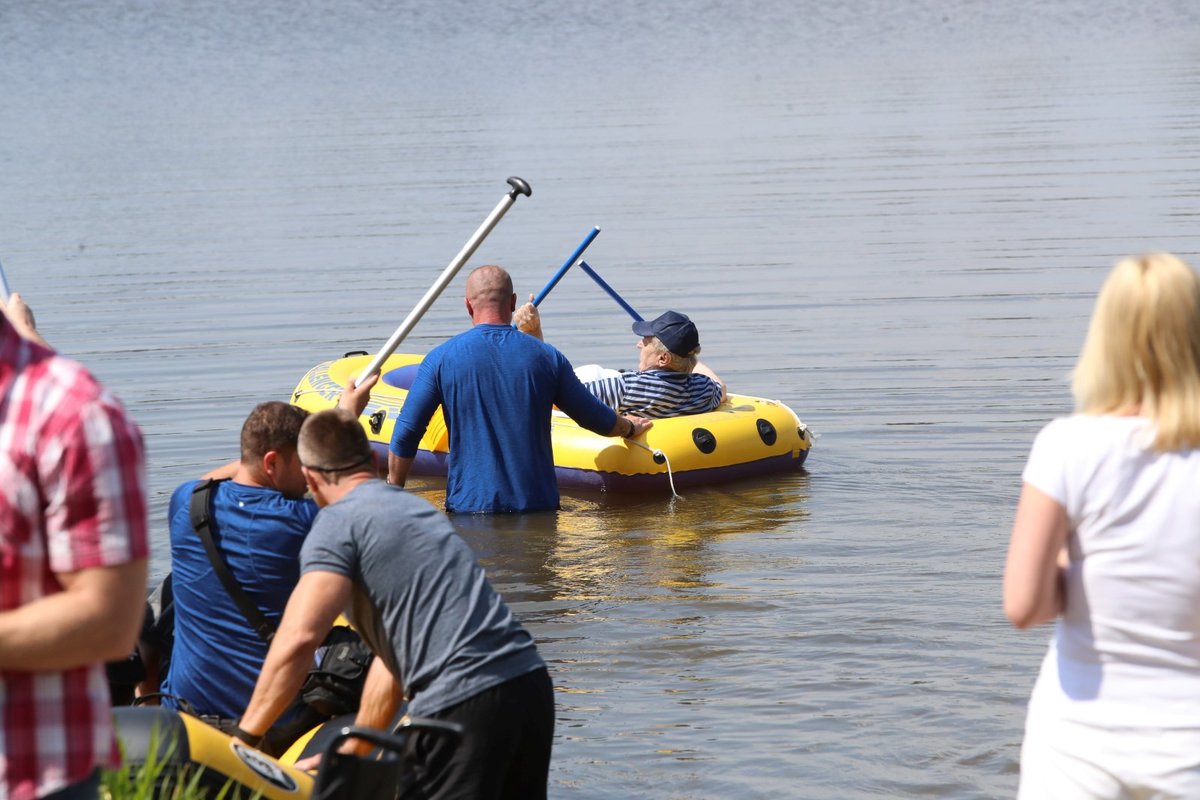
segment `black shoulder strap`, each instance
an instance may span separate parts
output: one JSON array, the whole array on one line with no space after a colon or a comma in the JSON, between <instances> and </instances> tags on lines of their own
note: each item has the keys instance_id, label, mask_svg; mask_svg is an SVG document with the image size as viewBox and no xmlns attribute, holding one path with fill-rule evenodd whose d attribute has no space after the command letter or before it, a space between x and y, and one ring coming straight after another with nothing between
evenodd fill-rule
<instances>
[{"instance_id":1,"label":"black shoulder strap","mask_svg":"<svg viewBox=\"0 0 1200 800\"><path fill-rule=\"evenodd\" d=\"M247 596L232 575L213 541L210 497L213 487L223 479L210 479L199 482L194 489L190 504L190 518L193 527L204 544L206 551L215 573L221 581L228 594L238 607L249 624L265 642L270 643L276 630L275 626L270 622Z\"/></svg>"}]
</instances>

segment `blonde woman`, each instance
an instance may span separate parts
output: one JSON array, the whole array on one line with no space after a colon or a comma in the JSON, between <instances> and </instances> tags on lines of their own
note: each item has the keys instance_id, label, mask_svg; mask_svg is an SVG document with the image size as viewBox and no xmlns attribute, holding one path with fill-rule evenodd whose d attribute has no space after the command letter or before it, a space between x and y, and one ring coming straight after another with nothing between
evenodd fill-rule
<instances>
[{"instance_id":1,"label":"blonde woman","mask_svg":"<svg viewBox=\"0 0 1200 800\"><path fill-rule=\"evenodd\" d=\"M1050 422L1037 436L1029 457L1009 547L1004 580L1004 608L1010 622L1022 629L1057 619L1056 630L1029 702L1021 761L1020 798L1200 798L1200 279L1189 265L1169 254L1153 254L1118 262L1102 287L1072 382L1076 414Z\"/></svg>"}]
</instances>

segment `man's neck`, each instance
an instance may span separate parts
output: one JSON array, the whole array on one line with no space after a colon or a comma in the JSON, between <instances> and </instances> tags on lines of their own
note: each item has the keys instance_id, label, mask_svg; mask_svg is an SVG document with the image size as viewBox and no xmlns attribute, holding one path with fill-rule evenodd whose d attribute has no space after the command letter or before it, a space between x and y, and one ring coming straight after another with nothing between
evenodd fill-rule
<instances>
[{"instance_id":1,"label":"man's neck","mask_svg":"<svg viewBox=\"0 0 1200 800\"><path fill-rule=\"evenodd\" d=\"M324 491L330 504L338 502L360 485L366 482L377 479L370 471L360 471L341 477L336 484L326 484Z\"/></svg>"},{"instance_id":2,"label":"man's neck","mask_svg":"<svg viewBox=\"0 0 1200 800\"><path fill-rule=\"evenodd\" d=\"M478 314L472 319L473 325L487 324L500 325L507 325L511 324L511 315L507 320L501 314Z\"/></svg>"},{"instance_id":3,"label":"man's neck","mask_svg":"<svg viewBox=\"0 0 1200 800\"><path fill-rule=\"evenodd\" d=\"M482 305L474 304L472 308L472 325L487 324L506 325L511 324L512 314L512 309L505 305L498 305L492 304Z\"/></svg>"},{"instance_id":4,"label":"man's neck","mask_svg":"<svg viewBox=\"0 0 1200 800\"><path fill-rule=\"evenodd\" d=\"M265 477L260 475L257 470L252 470L243 463L239 463L238 467L231 479L234 483L253 487L273 489L276 488Z\"/></svg>"}]
</instances>

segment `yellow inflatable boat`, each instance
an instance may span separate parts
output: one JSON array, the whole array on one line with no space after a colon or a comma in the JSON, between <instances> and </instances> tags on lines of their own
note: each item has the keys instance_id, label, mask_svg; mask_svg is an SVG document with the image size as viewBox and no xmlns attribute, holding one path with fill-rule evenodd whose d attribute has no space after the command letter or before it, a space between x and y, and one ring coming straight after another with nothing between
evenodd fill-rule
<instances>
[{"instance_id":1,"label":"yellow inflatable boat","mask_svg":"<svg viewBox=\"0 0 1200 800\"><path fill-rule=\"evenodd\" d=\"M121 741L122 762L133 774L148 767L159 773L154 797L171 797L185 785L193 782L214 797L223 791L226 798L262 798L266 800L282 800L286 798L310 798L314 787L313 776L288 764L284 764L236 740L190 715L164 708L124 706L113 709L117 737Z\"/></svg>"},{"instance_id":2,"label":"yellow inflatable boat","mask_svg":"<svg viewBox=\"0 0 1200 800\"><path fill-rule=\"evenodd\" d=\"M407 796L413 781L413 766L406 752L407 737L415 730L449 738L455 745L461 740L462 727L453 722L405 717L392 733L353 726L353 715L334 718L310 732L277 760L187 714L160 707L114 707L114 726L121 745L122 765L132 785L152 784L150 798L178 797L186 786L195 786L208 797L221 797L227 800L339 800ZM338 745L350 738L366 740L375 749L364 759L335 753ZM298 760L319 754L323 755L316 775L296 768Z\"/></svg>"},{"instance_id":3,"label":"yellow inflatable boat","mask_svg":"<svg viewBox=\"0 0 1200 800\"><path fill-rule=\"evenodd\" d=\"M555 410L551 421L555 463L559 487L622 492L647 492L726 482L742 477L767 475L800 470L812 445L812 435L791 409L778 401L730 393L728 400L712 412L654 421L653 427L634 441L596 435ZM393 354L382 364L381 375L362 420L373 446L385 457L396 421L423 356L410 354ZM367 354L351 354L315 366L301 379L292 395L291 403L314 412L335 406L342 389L372 360ZM446 475L449 436L440 408L431 420L412 467L412 474Z\"/></svg>"}]
</instances>

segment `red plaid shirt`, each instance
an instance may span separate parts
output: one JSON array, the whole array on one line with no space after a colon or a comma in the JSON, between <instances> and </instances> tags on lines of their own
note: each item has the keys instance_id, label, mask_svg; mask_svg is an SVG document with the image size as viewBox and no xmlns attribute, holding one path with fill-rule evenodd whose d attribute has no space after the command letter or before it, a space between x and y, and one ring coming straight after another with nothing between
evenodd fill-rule
<instances>
[{"instance_id":1,"label":"red plaid shirt","mask_svg":"<svg viewBox=\"0 0 1200 800\"><path fill-rule=\"evenodd\" d=\"M101 566L115 566L148 557L143 447L140 430L126 417L120 405L82 366L21 338L0 314L0 615L61 590L55 575ZM0 800L26 800L86 778L96 766L115 766L117 757L105 668L98 663L60 672L0 671Z\"/></svg>"}]
</instances>

